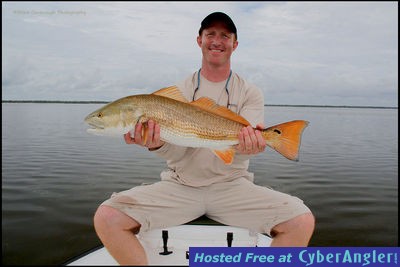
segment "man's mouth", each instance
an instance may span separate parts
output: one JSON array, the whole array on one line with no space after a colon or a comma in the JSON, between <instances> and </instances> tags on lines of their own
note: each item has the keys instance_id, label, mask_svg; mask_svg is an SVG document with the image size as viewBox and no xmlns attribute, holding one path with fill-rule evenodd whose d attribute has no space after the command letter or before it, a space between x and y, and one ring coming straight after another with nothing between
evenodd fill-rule
<instances>
[{"instance_id":1,"label":"man's mouth","mask_svg":"<svg viewBox=\"0 0 400 267\"><path fill-rule=\"evenodd\" d=\"M209 49L211 52L220 53L225 51L222 49L211 48Z\"/></svg>"}]
</instances>

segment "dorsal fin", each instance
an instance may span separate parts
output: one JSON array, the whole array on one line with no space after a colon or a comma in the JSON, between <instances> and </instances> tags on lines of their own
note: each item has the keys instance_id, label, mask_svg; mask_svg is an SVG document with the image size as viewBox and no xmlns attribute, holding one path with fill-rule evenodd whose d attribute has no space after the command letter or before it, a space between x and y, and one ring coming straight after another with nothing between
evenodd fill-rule
<instances>
[{"instance_id":1,"label":"dorsal fin","mask_svg":"<svg viewBox=\"0 0 400 267\"><path fill-rule=\"evenodd\" d=\"M250 125L250 124L246 119L227 108L219 105L213 100L209 98L205 97L202 97L197 100L190 103L191 105L196 106L211 113L215 114L228 119L231 120L238 122L245 125L246 126Z\"/></svg>"},{"instance_id":2,"label":"dorsal fin","mask_svg":"<svg viewBox=\"0 0 400 267\"><path fill-rule=\"evenodd\" d=\"M152 94L169 98L182 102L188 103L187 99L183 96L180 90L175 86L169 86L171 87L166 87L152 93Z\"/></svg>"}]
</instances>

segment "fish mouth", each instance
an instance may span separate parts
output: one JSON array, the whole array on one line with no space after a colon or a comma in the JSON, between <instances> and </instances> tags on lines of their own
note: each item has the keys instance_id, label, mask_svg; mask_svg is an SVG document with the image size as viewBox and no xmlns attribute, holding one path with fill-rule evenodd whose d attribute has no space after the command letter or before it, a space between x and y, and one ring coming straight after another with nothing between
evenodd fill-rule
<instances>
[{"instance_id":1,"label":"fish mouth","mask_svg":"<svg viewBox=\"0 0 400 267\"><path fill-rule=\"evenodd\" d=\"M103 125L99 125L92 122L87 122L90 128L91 129L104 130L104 126Z\"/></svg>"}]
</instances>

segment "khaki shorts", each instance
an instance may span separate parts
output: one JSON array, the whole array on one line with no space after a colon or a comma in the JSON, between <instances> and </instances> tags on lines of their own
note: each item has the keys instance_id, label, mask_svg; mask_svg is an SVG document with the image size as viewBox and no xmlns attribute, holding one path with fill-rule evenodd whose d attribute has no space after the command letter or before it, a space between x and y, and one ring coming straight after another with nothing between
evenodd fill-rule
<instances>
[{"instance_id":1,"label":"khaki shorts","mask_svg":"<svg viewBox=\"0 0 400 267\"><path fill-rule=\"evenodd\" d=\"M141 224L140 231L146 231L151 229L162 228L183 224L195 219L205 214L211 219L226 225L241 227L253 230L262 233L270 234L270 230L276 225L291 219L299 215L310 212L300 199L265 187L256 185L243 177L230 182L218 183L202 187L192 187L183 185L170 180L163 180L154 184L138 186L128 190L113 194L110 198L101 204L113 207L133 218Z\"/></svg>"}]
</instances>

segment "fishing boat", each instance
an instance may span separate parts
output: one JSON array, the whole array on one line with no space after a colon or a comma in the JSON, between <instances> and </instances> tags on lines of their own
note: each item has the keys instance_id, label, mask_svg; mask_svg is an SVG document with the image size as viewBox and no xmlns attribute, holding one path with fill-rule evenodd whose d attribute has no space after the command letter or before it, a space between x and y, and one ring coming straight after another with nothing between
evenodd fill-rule
<instances>
[{"instance_id":1,"label":"fishing boat","mask_svg":"<svg viewBox=\"0 0 400 267\"><path fill-rule=\"evenodd\" d=\"M269 247L272 240L269 236L246 229L224 225L214 221L205 216L203 216L187 224L160 229L156 229L141 233L137 235L147 254L149 265L189 265L189 257L190 259L189 247ZM69 261L65 264L69 266L82 265L119 265L108 252L105 247L100 246Z\"/></svg>"}]
</instances>

